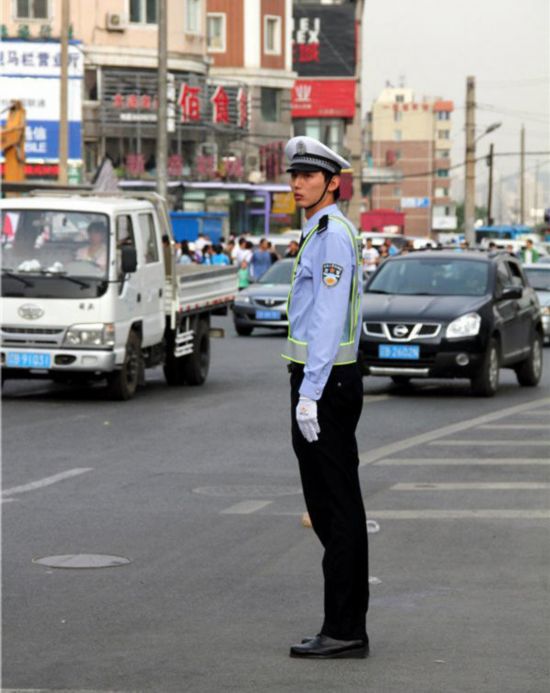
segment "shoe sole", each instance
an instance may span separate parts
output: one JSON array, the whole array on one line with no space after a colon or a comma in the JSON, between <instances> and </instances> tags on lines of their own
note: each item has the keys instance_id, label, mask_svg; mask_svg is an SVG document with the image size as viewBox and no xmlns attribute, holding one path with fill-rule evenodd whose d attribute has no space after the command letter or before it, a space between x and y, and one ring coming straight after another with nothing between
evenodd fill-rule
<instances>
[{"instance_id":1,"label":"shoe sole","mask_svg":"<svg viewBox=\"0 0 550 693\"><path fill-rule=\"evenodd\" d=\"M369 651L361 648L362 649L349 650L345 650L341 652L322 654L316 654L294 653L291 649L290 654L290 658L309 659L342 659L346 658L357 659L366 659L369 655Z\"/></svg>"}]
</instances>

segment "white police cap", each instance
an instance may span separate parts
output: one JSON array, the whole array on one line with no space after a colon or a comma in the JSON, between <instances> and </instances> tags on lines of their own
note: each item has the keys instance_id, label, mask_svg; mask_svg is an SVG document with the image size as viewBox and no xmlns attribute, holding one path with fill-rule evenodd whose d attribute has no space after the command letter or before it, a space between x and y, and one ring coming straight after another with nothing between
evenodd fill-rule
<instances>
[{"instance_id":1,"label":"white police cap","mask_svg":"<svg viewBox=\"0 0 550 693\"><path fill-rule=\"evenodd\" d=\"M306 136L298 136L289 140L285 148L285 152L289 165L286 172L299 171L316 171L323 170L333 174L339 174L342 168L351 168L351 164L338 154L316 139Z\"/></svg>"}]
</instances>

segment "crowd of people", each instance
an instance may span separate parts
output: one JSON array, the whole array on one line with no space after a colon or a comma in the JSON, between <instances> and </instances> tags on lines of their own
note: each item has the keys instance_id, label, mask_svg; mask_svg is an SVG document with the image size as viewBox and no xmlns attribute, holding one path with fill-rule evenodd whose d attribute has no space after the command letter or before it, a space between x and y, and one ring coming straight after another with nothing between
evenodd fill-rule
<instances>
[{"instance_id":1,"label":"crowd of people","mask_svg":"<svg viewBox=\"0 0 550 693\"><path fill-rule=\"evenodd\" d=\"M205 234L200 233L195 242L183 241L177 244L177 264L226 265L238 266L239 289L245 288L253 281L259 281L271 265L283 257L288 258L296 257L299 249L298 243L294 239L290 241L284 255L280 255L272 243L267 238L262 238L257 245L244 236L237 238L230 236L226 239L221 238L219 243L212 243L210 238ZM168 236L164 240L168 244Z\"/></svg>"}]
</instances>

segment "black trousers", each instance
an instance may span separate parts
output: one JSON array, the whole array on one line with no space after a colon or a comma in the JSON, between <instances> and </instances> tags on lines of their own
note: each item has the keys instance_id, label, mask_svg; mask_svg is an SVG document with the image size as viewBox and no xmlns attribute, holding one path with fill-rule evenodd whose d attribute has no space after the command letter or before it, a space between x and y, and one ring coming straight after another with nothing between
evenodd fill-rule
<instances>
[{"instance_id":1,"label":"black trousers","mask_svg":"<svg viewBox=\"0 0 550 693\"><path fill-rule=\"evenodd\" d=\"M303 366L290 364L292 441L298 460L306 506L314 529L324 548L323 566L324 582L324 620L321 633L333 638L346 640L366 638L366 616L369 598L368 569L368 540L365 514L358 474L359 459L355 431L362 410L363 400L362 379L357 365L334 366L318 404L318 419L321 431L317 442L308 443L298 428L295 412L299 397L299 390L303 377Z\"/></svg>"}]
</instances>

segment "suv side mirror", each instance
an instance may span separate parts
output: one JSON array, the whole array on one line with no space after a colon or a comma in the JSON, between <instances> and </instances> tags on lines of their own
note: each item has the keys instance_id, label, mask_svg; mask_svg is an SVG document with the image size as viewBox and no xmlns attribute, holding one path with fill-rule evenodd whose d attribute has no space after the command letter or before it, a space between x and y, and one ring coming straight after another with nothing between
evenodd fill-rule
<instances>
[{"instance_id":1,"label":"suv side mirror","mask_svg":"<svg viewBox=\"0 0 550 693\"><path fill-rule=\"evenodd\" d=\"M121 270L123 274L134 273L137 268L137 252L135 246L123 245L121 248Z\"/></svg>"},{"instance_id":2,"label":"suv side mirror","mask_svg":"<svg viewBox=\"0 0 550 693\"><path fill-rule=\"evenodd\" d=\"M510 285L503 288L500 298L501 300L520 299L523 295L523 287L514 285Z\"/></svg>"}]
</instances>

